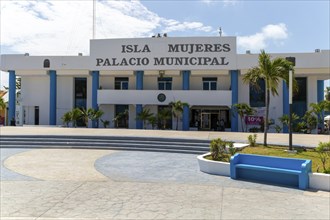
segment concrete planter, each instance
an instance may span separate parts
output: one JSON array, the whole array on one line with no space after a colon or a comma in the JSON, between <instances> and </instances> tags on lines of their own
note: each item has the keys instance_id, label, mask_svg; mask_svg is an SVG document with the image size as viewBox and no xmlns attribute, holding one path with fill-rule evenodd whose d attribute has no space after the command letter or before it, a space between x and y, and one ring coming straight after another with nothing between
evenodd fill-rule
<instances>
[{"instance_id":1,"label":"concrete planter","mask_svg":"<svg viewBox=\"0 0 330 220\"><path fill-rule=\"evenodd\" d=\"M225 176L230 176L230 163L228 162L224 162L208 160L203 157L205 157L211 154L212 153L207 153L197 157L200 169L200 171L211 174Z\"/></svg>"},{"instance_id":2,"label":"concrete planter","mask_svg":"<svg viewBox=\"0 0 330 220\"><path fill-rule=\"evenodd\" d=\"M230 176L230 163L228 162L224 162L208 160L203 157L205 157L210 155L212 153L207 153L197 157L199 165L200 171L211 174L216 175L226 176ZM310 173L309 176L309 188L319 190L330 191L330 176L329 174L317 173Z\"/></svg>"},{"instance_id":3,"label":"concrete planter","mask_svg":"<svg viewBox=\"0 0 330 220\"><path fill-rule=\"evenodd\" d=\"M310 173L309 176L309 186L310 188L319 190L330 191L330 176L329 174L317 173Z\"/></svg>"}]
</instances>

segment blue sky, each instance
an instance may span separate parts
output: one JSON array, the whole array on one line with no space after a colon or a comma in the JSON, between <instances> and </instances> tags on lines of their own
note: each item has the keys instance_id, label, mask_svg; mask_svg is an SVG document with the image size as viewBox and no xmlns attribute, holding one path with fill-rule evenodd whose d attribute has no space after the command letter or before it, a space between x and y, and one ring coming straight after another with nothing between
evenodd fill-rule
<instances>
[{"instance_id":1,"label":"blue sky","mask_svg":"<svg viewBox=\"0 0 330 220\"><path fill-rule=\"evenodd\" d=\"M258 52L263 49L270 53L283 52L312 52L316 49L329 49L329 29L330 11L329 0L319 1L297 1L291 0L265 1L240 1L234 0L216 1L212 0L174 1L157 0L135 1L112 1L98 0L96 4L96 38L149 37L157 33L166 33L170 36L219 36L218 27L222 27L223 35L230 36L237 36L237 47L238 53L243 53L247 50ZM85 55L89 53L89 40L92 36L92 14L93 4L92 0L80 1L57 0L43 1L7 1L0 1L1 10L0 39L1 54L30 53L30 55L76 55L82 51ZM6 80L2 77L1 84L5 84Z\"/></svg>"}]
</instances>

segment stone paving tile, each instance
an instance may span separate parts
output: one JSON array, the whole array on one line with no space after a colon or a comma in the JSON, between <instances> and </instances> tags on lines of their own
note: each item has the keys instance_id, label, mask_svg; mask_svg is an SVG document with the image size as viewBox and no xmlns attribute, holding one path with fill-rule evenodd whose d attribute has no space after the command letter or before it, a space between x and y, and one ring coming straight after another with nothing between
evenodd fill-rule
<instances>
[{"instance_id":1,"label":"stone paving tile","mask_svg":"<svg viewBox=\"0 0 330 220\"><path fill-rule=\"evenodd\" d=\"M57 203L62 200L80 186L83 183L77 182L57 182L35 181L1 181L1 195L0 199L1 203L1 217L12 217L12 216L16 218L21 217L36 217L40 216L45 212L51 208Z\"/></svg>"},{"instance_id":2,"label":"stone paving tile","mask_svg":"<svg viewBox=\"0 0 330 220\"><path fill-rule=\"evenodd\" d=\"M0 178L2 181L5 180L35 180L37 179L27 176L14 172L14 171L9 169L4 166L4 161L8 158L14 155L16 155L23 152L29 151L32 149L8 149L0 148L0 157L1 161L0 170Z\"/></svg>"},{"instance_id":3,"label":"stone paving tile","mask_svg":"<svg viewBox=\"0 0 330 220\"><path fill-rule=\"evenodd\" d=\"M211 186L191 186L175 184L135 183L107 182L98 182L90 183L85 184L78 190L72 193L61 202L56 204L52 209L42 215L42 217L58 217L65 216L71 218L97 218L124 219L201 219L205 218L210 219L219 219L221 203L220 196L223 188Z\"/></svg>"},{"instance_id":4,"label":"stone paving tile","mask_svg":"<svg viewBox=\"0 0 330 220\"><path fill-rule=\"evenodd\" d=\"M92 181L104 181L108 179L94 169L94 163L97 158L110 154L114 151L106 150L71 149L35 149L29 151L14 155L6 159L4 162L5 167L13 171L42 180L62 180L85 181L89 180Z\"/></svg>"},{"instance_id":5,"label":"stone paving tile","mask_svg":"<svg viewBox=\"0 0 330 220\"><path fill-rule=\"evenodd\" d=\"M222 208L222 219L317 219L315 220L324 219L330 219L330 196L318 196L315 194L311 196L283 193L260 190L233 188L224 188L223 200L225 201Z\"/></svg>"}]
</instances>

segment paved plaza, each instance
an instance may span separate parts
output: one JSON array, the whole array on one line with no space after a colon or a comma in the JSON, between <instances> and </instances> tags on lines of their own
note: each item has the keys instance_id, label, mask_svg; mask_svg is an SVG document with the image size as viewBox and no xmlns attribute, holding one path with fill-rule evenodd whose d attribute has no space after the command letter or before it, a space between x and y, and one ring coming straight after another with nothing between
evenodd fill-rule
<instances>
[{"instance_id":1,"label":"paved plaza","mask_svg":"<svg viewBox=\"0 0 330 220\"><path fill-rule=\"evenodd\" d=\"M232 180L228 177L218 176L206 174L199 171L196 155L190 154L86 149L19 149L1 148L1 220L44 220L61 219L65 220L124 219L330 219L330 193L321 191L304 191L296 189L249 182ZM138 136L148 135L148 131L138 132L127 130L107 130L122 136L134 134ZM68 135L78 131L73 129L40 129L40 134L48 132L56 133L61 130ZM200 133L199 139L210 138L215 133ZM6 131L1 127L1 134L15 133L14 127ZM167 138L170 134L179 137L181 132L166 132ZM96 135L96 129L90 129L89 135ZM189 134L183 132L183 136L188 138ZM156 136L156 131L149 133ZM17 130L22 134L23 128ZM165 135L160 131L157 135ZM36 132L37 128L29 130ZM100 134L106 131L100 129Z\"/></svg>"}]
</instances>

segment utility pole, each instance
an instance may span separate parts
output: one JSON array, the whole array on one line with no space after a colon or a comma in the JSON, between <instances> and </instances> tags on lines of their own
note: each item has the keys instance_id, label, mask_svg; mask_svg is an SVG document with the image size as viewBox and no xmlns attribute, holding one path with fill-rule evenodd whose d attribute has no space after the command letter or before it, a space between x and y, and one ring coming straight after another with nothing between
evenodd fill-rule
<instances>
[{"instance_id":1,"label":"utility pole","mask_svg":"<svg viewBox=\"0 0 330 220\"><path fill-rule=\"evenodd\" d=\"M92 36L93 34L92 39L95 39L95 27L96 15L95 11L96 13L96 0L93 0L93 31Z\"/></svg>"},{"instance_id":2,"label":"utility pole","mask_svg":"<svg viewBox=\"0 0 330 220\"><path fill-rule=\"evenodd\" d=\"M290 67L289 74L289 151L291 151L293 150L292 143L292 102L293 84L293 72L291 68ZM295 64L295 57L286 57L286 60L290 62L294 68Z\"/></svg>"}]
</instances>

